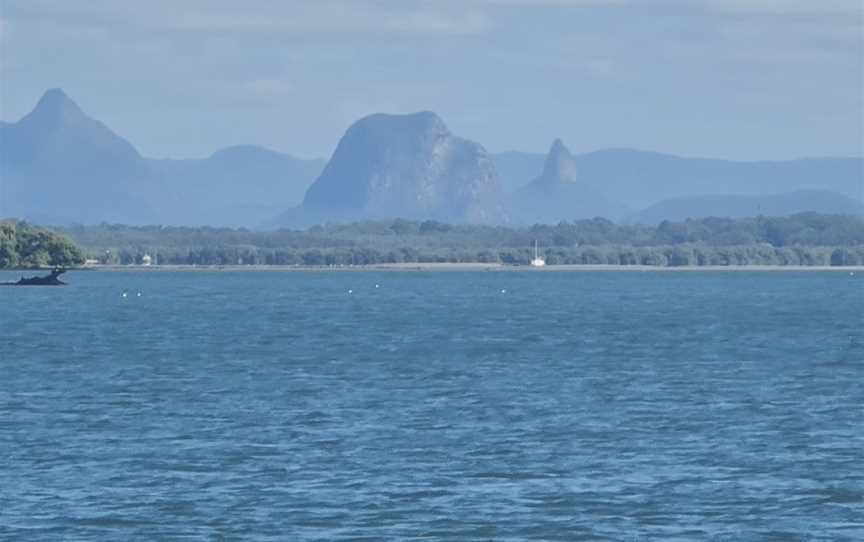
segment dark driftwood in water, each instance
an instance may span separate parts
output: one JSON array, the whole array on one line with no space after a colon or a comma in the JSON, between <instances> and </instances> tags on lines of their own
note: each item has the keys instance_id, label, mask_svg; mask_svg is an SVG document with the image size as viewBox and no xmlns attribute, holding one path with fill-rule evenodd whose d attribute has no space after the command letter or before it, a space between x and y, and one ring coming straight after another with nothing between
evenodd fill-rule
<instances>
[{"instance_id":1,"label":"dark driftwood in water","mask_svg":"<svg viewBox=\"0 0 864 542\"><path fill-rule=\"evenodd\" d=\"M56 268L51 271L49 275L40 277L21 277L19 281L13 282L3 283L3 285L10 286L54 286L65 285L67 284L58 278L61 274L65 273L67 269Z\"/></svg>"}]
</instances>

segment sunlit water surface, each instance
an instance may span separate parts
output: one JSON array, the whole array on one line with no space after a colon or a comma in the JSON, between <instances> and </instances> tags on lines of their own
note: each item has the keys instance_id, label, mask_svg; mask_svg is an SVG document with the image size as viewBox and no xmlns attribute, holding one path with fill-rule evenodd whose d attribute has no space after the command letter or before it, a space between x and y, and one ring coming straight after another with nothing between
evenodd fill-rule
<instances>
[{"instance_id":1,"label":"sunlit water surface","mask_svg":"<svg viewBox=\"0 0 864 542\"><path fill-rule=\"evenodd\" d=\"M74 272L65 288L0 288L0 538L14 540L107 539L388 540L863 540L864 528L864 273L617 273L386 272L130 273Z\"/></svg>"}]
</instances>

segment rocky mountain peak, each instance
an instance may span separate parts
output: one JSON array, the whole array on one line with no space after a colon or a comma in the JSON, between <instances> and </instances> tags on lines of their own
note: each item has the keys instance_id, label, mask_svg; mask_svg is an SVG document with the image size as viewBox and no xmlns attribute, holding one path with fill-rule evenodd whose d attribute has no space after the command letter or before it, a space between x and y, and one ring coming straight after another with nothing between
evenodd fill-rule
<instances>
[{"instance_id":1,"label":"rocky mountain peak","mask_svg":"<svg viewBox=\"0 0 864 542\"><path fill-rule=\"evenodd\" d=\"M577 171L575 159L561 139L556 139L553 143L546 158L542 175L538 180L543 184L553 185L567 183L573 183L577 182Z\"/></svg>"},{"instance_id":2,"label":"rocky mountain peak","mask_svg":"<svg viewBox=\"0 0 864 542\"><path fill-rule=\"evenodd\" d=\"M442 119L434 113L426 111L404 115L374 114L356 121L345 133L321 175L308 190L303 205L304 209L335 218L372 217L430 218L458 222L501 222L504 218L501 202L501 192L494 166L485 149L481 145L452 135Z\"/></svg>"},{"instance_id":3,"label":"rocky mountain peak","mask_svg":"<svg viewBox=\"0 0 864 542\"><path fill-rule=\"evenodd\" d=\"M18 122L39 127L43 129L52 129L67 124L80 122L88 118L77 104L60 88L52 88L45 92L31 112Z\"/></svg>"}]
</instances>

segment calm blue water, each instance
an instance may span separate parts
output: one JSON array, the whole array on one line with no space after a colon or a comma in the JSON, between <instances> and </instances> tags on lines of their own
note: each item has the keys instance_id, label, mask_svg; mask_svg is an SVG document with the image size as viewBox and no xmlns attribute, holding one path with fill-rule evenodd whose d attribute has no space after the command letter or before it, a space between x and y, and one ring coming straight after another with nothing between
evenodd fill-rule
<instances>
[{"instance_id":1,"label":"calm blue water","mask_svg":"<svg viewBox=\"0 0 864 542\"><path fill-rule=\"evenodd\" d=\"M77 273L69 273L67 288L0 288L0 538L14 540L106 539L392 540L863 540L864 531L864 273L462 273Z\"/></svg>"}]
</instances>

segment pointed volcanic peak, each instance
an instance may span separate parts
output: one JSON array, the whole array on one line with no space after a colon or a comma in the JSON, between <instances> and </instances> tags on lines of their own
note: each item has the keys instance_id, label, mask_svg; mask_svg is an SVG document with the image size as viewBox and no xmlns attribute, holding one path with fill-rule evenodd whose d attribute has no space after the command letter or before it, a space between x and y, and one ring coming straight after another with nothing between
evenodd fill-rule
<instances>
[{"instance_id":1,"label":"pointed volcanic peak","mask_svg":"<svg viewBox=\"0 0 864 542\"><path fill-rule=\"evenodd\" d=\"M300 210L306 224L328 220L354 220L388 218L433 219L450 222L495 223L506 221L502 203L502 194L495 169L485 149L477 143L453 136L439 115L427 111L405 115L375 114L358 120L345 133L324 170L307 192Z\"/></svg>"},{"instance_id":2,"label":"pointed volcanic peak","mask_svg":"<svg viewBox=\"0 0 864 542\"><path fill-rule=\"evenodd\" d=\"M65 124L78 123L86 121L87 117L77 104L69 98L67 94L60 88L53 88L46 91L40 99L33 110L18 122L22 125L32 125L37 126L44 130L56 129Z\"/></svg>"},{"instance_id":3,"label":"pointed volcanic peak","mask_svg":"<svg viewBox=\"0 0 864 542\"><path fill-rule=\"evenodd\" d=\"M131 161L139 159L140 155L129 142L116 134L101 122L90 117L60 88L54 88L45 92L32 111L15 123L6 125L7 137L4 142L11 147L3 150L12 160L23 161L55 160L83 164L94 160Z\"/></svg>"},{"instance_id":4,"label":"pointed volcanic peak","mask_svg":"<svg viewBox=\"0 0 864 542\"><path fill-rule=\"evenodd\" d=\"M555 139L546 157L541 175L515 192L510 199L510 209L515 221L523 224L546 223L555 223L566 220L602 217L615 220L626 215L631 211L624 206L604 197L593 188L579 181L577 171L576 160L560 139Z\"/></svg>"},{"instance_id":5,"label":"pointed volcanic peak","mask_svg":"<svg viewBox=\"0 0 864 542\"><path fill-rule=\"evenodd\" d=\"M104 221L135 223L150 222L155 219L150 196L158 181L129 142L117 135L102 123L90 117L61 89L49 89L40 99L33 110L15 123L4 124L0 136L0 163L6 172L6 196L3 210L5 214L25 218L36 217L57 223L73 222L90 223Z\"/></svg>"},{"instance_id":6,"label":"pointed volcanic peak","mask_svg":"<svg viewBox=\"0 0 864 542\"><path fill-rule=\"evenodd\" d=\"M564 144L561 139L556 139L553 143L546 157L543 171L541 177L537 179L537 182L545 185L557 185L567 183L573 183L577 182L577 171L576 162L569 150Z\"/></svg>"}]
</instances>

